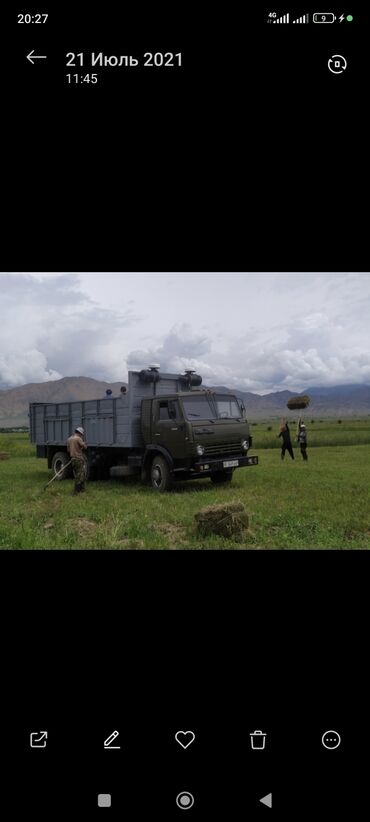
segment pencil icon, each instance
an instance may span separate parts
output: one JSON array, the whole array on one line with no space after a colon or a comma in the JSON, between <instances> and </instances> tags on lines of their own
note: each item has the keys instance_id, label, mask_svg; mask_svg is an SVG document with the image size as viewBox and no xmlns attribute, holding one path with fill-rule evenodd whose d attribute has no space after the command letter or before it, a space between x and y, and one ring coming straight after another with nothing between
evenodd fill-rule
<instances>
[{"instance_id":1,"label":"pencil icon","mask_svg":"<svg viewBox=\"0 0 370 822\"><path fill-rule=\"evenodd\" d=\"M104 748L107 749L107 748L114 749L120 749L121 745L113 745L112 743L116 740L119 735L119 731L115 730L107 738L104 742Z\"/></svg>"}]
</instances>

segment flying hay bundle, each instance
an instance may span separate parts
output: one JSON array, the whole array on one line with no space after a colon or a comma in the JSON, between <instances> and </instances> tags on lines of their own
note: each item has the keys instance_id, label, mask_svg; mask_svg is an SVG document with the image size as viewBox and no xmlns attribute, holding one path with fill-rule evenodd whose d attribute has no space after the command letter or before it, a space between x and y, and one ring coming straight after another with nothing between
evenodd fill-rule
<instances>
[{"instance_id":1,"label":"flying hay bundle","mask_svg":"<svg viewBox=\"0 0 370 822\"><path fill-rule=\"evenodd\" d=\"M310 402L310 397L307 395L301 395L294 397L290 398L287 403L287 407L291 410L301 410L307 408Z\"/></svg>"}]
</instances>

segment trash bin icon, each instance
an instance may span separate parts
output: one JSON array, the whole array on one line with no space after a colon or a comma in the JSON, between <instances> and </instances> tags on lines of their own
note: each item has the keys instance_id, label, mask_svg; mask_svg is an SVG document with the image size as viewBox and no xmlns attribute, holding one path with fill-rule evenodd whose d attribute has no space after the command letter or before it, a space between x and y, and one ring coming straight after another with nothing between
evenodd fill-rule
<instances>
[{"instance_id":1,"label":"trash bin icon","mask_svg":"<svg viewBox=\"0 0 370 822\"><path fill-rule=\"evenodd\" d=\"M253 750L265 750L266 733L260 730L256 730L250 734L251 742L251 746Z\"/></svg>"}]
</instances>

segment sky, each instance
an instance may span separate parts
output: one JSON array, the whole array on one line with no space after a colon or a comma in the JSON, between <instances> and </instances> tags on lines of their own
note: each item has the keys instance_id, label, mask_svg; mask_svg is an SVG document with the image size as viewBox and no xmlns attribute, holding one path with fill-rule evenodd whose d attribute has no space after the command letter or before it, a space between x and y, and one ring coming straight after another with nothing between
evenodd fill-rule
<instances>
[{"instance_id":1,"label":"sky","mask_svg":"<svg viewBox=\"0 0 370 822\"><path fill-rule=\"evenodd\" d=\"M0 388L6 389L32 382L38 383L67 376L86 376L110 382L127 380L127 372L159 362L162 371L181 373L186 368L194 368L208 385L221 385L261 394L288 389L298 393L311 386L326 386L349 384L370 384L370 273L31 273L0 273Z\"/></svg>"}]
</instances>

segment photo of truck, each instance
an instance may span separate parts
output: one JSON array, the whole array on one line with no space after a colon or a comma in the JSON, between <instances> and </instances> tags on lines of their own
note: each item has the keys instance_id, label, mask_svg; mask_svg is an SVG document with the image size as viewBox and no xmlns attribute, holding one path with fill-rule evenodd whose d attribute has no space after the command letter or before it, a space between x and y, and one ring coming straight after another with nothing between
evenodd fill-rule
<instances>
[{"instance_id":1,"label":"photo of truck","mask_svg":"<svg viewBox=\"0 0 370 822\"><path fill-rule=\"evenodd\" d=\"M127 391L123 388L118 397L108 396L94 400L57 403L31 403L29 407L30 439L36 446L36 457L47 459L47 464L60 481L72 475L65 441L77 427L84 427L87 446L88 472L89 479L102 479L112 477L125 477L136 474L158 492L168 491L175 482L210 476L212 483L229 483L235 469L258 464L258 457L248 453L253 443L243 402L232 394L201 388L202 377L190 369L181 374L161 373L159 365L155 364L139 371L129 371Z\"/></svg>"}]
</instances>

